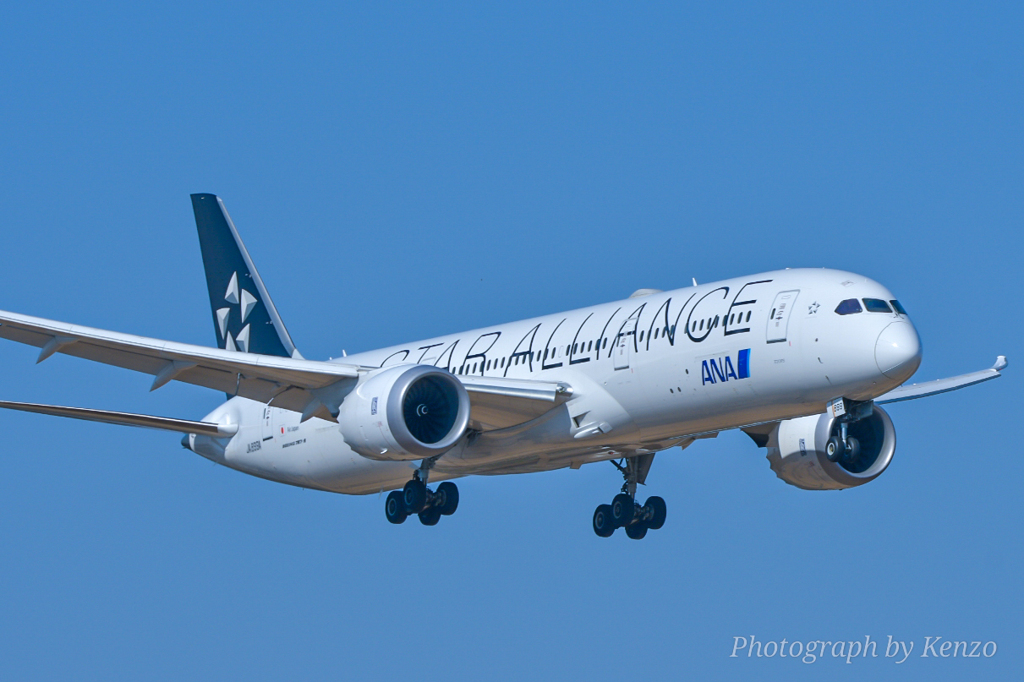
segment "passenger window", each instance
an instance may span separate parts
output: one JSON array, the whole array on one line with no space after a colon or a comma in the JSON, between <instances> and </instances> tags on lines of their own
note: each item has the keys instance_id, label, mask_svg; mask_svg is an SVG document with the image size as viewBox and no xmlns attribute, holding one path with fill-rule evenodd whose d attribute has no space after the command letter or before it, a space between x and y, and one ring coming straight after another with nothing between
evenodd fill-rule
<instances>
[{"instance_id":1,"label":"passenger window","mask_svg":"<svg viewBox=\"0 0 1024 682\"><path fill-rule=\"evenodd\" d=\"M893 312L889 305L884 300L867 298L863 301L868 312L877 313L889 313Z\"/></svg>"},{"instance_id":2,"label":"passenger window","mask_svg":"<svg viewBox=\"0 0 1024 682\"><path fill-rule=\"evenodd\" d=\"M898 300L892 300L890 302L895 311L901 315L907 316L906 310L903 307Z\"/></svg>"},{"instance_id":3,"label":"passenger window","mask_svg":"<svg viewBox=\"0 0 1024 682\"><path fill-rule=\"evenodd\" d=\"M845 315L859 313L863 311L859 301L856 299L847 299L840 303L835 310L836 313L840 315Z\"/></svg>"}]
</instances>

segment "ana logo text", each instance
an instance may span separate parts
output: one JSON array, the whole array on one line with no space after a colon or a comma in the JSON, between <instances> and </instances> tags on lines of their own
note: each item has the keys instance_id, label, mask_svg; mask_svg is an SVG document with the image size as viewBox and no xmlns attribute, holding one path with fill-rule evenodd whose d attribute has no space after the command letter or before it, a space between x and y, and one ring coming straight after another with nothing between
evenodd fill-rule
<instances>
[{"instance_id":1,"label":"ana logo text","mask_svg":"<svg viewBox=\"0 0 1024 682\"><path fill-rule=\"evenodd\" d=\"M749 364L750 349L739 350L735 363L730 355L703 360L701 369L702 379L702 385L714 384L731 380L745 379L750 377Z\"/></svg>"}]
</instances>

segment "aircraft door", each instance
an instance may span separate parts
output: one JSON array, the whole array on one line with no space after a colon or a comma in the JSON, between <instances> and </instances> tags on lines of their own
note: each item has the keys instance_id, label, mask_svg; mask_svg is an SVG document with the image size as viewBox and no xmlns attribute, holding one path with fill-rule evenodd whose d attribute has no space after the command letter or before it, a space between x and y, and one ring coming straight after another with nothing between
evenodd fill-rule
<instances>
[{"instance_id":1,"label":"aircraft door","mask_svg":"<svg viewBox=\"0 0 1024 682\"><path fill-rule=\"evenodd\" d=\"M767 343L786 342L789 320L800 290L791 290L778 293L770 309L767 330Z\"/></svg>"},{"instance_id":2,"label":"aircraft door","mask_svg":"<svg viewBox=\"0 0 1024 682\"><path fill-rule=\"evenodd\" d=\"M632 343L631 335L624 329L617 335L615 342L615 347L613 352L614 366L614 370L628 369L630 360L630 347Z\"/></svg>"},{"instance_id":3,"label":"aircraft door","mask_svg":"<svg viewBox=\"0 0 1024 682\"><path fill-rule=\"evenodd\" d=\"M639 309L622 326L615 340L616 345L613 352L614 366L614 370L628 369L630 366L631 356L636 337L637 329L639 318Z\"/></svg>"},{"instance_id":4,"label":"aircraft door","mask_svg":"<svg viewBox=\"0 0 1024 682\"><path fill-rule=\"evenodd\" d=\"M274 414L275 410L268 405L263 406L263 415L261 427L261 434L262 440L266 445L268 441L272 441L276 434L274 432Z\"/></svg>"}]
</instances>

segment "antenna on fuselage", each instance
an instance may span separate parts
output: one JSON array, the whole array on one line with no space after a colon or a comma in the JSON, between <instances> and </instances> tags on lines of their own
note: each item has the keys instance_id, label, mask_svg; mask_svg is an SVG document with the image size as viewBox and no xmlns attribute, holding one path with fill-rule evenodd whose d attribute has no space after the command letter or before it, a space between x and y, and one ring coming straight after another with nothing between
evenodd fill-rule
<instances>
[{"instance_id":1,"label":"antenna on fuselage","mask_svg":"<svg viewBox=\"0 0 1024 682\"><path fill-rule=\"evenodd\" d=\"M696 277L692 278L693 285L694 287L698 286L698 284L695 278Z\"/></svg>"}]
</instances>

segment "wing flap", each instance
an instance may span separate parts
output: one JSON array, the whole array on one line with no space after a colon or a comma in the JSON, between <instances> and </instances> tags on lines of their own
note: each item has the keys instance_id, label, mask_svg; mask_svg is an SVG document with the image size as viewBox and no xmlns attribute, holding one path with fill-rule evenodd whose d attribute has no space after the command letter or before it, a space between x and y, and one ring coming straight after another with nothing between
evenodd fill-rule
<instances>
[{"instance_id":1,"label":"wing flap","mask_svg":"<svg viewBox=\"0 0 1024 682\"><path fill-rule=\"evenodd\" d=\"M566 402L572 395L573 391L567 384L559 382L545 382L470 375L459 375L460 379L469 393L471 402L470 421L472 428L484 431L505 428L529 421Z\"/></svg>"}]
</instances>

